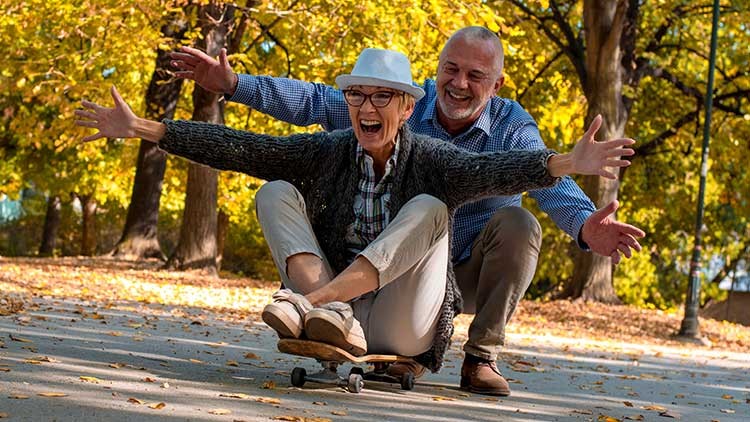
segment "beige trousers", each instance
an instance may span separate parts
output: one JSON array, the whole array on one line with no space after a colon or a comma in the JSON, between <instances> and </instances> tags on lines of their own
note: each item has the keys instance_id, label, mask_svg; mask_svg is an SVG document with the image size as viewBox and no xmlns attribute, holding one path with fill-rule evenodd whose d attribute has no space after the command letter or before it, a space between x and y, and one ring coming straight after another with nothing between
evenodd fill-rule
<instances>
[{"instance_id":1,"label":"beige trousers","mask_svg":"<svg viewBox=\"0 0 750 422\"><path fill-rule=\"evenodd\" d=\"M428 195L419 195L406 203L381 234L359 254L370 262L379 271L379 288L350 302L355 316L362 326L368 343L368 353L391 353L407 356L415 356L430 349L433 343L437 324L445 294L448 259L448 213L444 203ZM302 195L289 182L275 181L266 183L256 194L256 209L263 232L284 285L297 293L302 290L287 275L287 258L300 253L310 253L319 257L330 271L330 266L316 238L306 212L306 206Z\"/></svg>"}]
</instances>

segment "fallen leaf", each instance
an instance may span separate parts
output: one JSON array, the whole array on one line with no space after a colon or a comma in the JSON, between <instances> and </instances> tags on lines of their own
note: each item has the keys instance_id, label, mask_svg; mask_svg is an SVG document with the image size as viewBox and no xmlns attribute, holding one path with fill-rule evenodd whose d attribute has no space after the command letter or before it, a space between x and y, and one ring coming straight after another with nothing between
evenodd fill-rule
<instances>
[{"instance_id":1,"label":"fallen leaf","mask_svg":"<svg viewBox=\"0 0 750 422\"><path fill-rule=\"evenodd\" d=\"M0 367L0 372L9 372L12 370L9 368Z\"/></svg>"},{"instance_id":2,"label":"fallen leaf","mask_svg":"<svg viewBox=\"0 0 750 422\"><path fill-rule=\"evenodd\" d=\"M129 403L131 403L141 405L145 403L145 402L139 399L135 398L130 398L126 401Z\"/></svg>"},{"instance_id":3,"label":"fallen leaf","mask_svg":"<svg viewBox=\"0 0 750 422\"><path fill-rule=\"evenodd\" d=\"M166 389L170 387L169 383L168 382L164 382L161 386L161 388L162 388Z\"/></svg>"},{"instance_id":4,"label":"fallen leaf","mask_svg":"<svg viewBox=\"0 0 750 422\"><path fill-rule=\"evenodd\" d=\"M264 382L261 387L261 388L266 389L275 389L276 386L274 381L273 380L269 380L269 381Z\"/></svg>"},{"instance_id":5,"label":"fallen leaf","mask_svg":"<svg viewBox=\"0 0 750 422\"><path fill-rule=\"evenodd\" d=\"M574 413L586 415L591 415L594 413L590 410L584 409L575 409L571 412Z\"/></svg>"},{"instance_id":6,"label":"fallen leaf","mask_svg":"<svg viewBox=\"0 0 750 422\"><path fill-rule=\"evenodd\" d=\"M22 337L18 337L13 335L14 334L9 334L9 338L13 341L27 343L33 343L33 341Z\"/></svg>"},{"instance_id":7,"label":"fallen leaf","mask_svg":"<svg viewBox=\"0 0 750 422\"><path fill-rule=\"evenodd\" d=\"M454 401L455 399L449 397L437 396L433 396L432 399L434 401Z\"/></svg>"},{"instance_id":8,"label":"fallen leaf","mask_svg":"<svg viewBox=\"0 0 750 422\"><path fill-rule=\"evenodd\" d=\"M0 412L0 419L3 418L8 418L9 416L9 414L8 413Z\"/></svg>"},{"instance_id":9,"label":"fallen leaf","mask_svg":"<svg viewBox=\"0 0 750 422\"><path fill-rule=\"evenodd\" d=\"M733 414L735 413L735 410L729 409L722 409L720 410L722 413Z\"/></svg>"},{"instance_id":10,"label":"fallen leaf","mask_svg":"<svg viewBox=\"0 0 750 422\"><path fill-rule=\"evenodd\" d=\"M46 397L66 397L69 395L65 393L53 392L42 392L44 393L40 393L36 394L39 396Z\"/></svg>"},{"instance_id":11,"label":"fallen leaf","mask_svg":"<svg viewBox=\"0 0 750 422\"><path fill-rule=\"evenodd\" d=\"M497 402L501 400L493 397L486 397L481 399L484 401Z\"/></svg>"},{"instance_id":12,"label":"fallen leaf","mask_svg":"<svg viewBox=\"0 0 750 422\"><path fill-rule=\"evenodd\" d=\"M641 407L646 410L661 411L666 411L667 409L665 407L657 405L649 405Z\"/></svg>"},{"instance_id":13,"label":"fallen leaf","mask_svg":"<svg viewBox=\"0 0 750 422\"><path fill-rule=\"evenodd\" d=\"M165 407L166 405L165 403L161 402L159 403L153 403L148 405L149 408L159 410Z\"/></svg>"},{"instance_id":14,"label":"fallen leaf","mask_svg":"<svg viewBox=\"0 0 750 422\"><path fill-rule=\"evenodd\" d=\"M108 366L112 368L119 369L126 366L126 364L120 363L110 363Z\"/></svg>"},{"instance_id":15,"label":"fallen leaf","mask_svg":"<svg viewBox=\"0 0 750 422\"><path fill-rule=\"evenodd\" d=\"M44 362L34 359L26 359L25 358L24 363L28 364L39 365L40 365Z\"/></svg>"},{"instance_id":16,"label":"fallen leaf","mask_svg":"<svg viewBox=\"0 0 750 422\"><path fill-rule=\"evenodd\" d=\"M273 398L259 397L255 399L257 400L255 401L268 404L281 404L281 402L279 399Z\"/></svg>"},{"instance_id":17,"label":"fallen leaf","mask_svg":"<svg viewBox=\"0 0 750 422\"><path fill-rule=\"evenodd\" d=\"M346 413L348 412L335 410L330 413L337 416L345 416L349 415Z\"/></svg>"},{"instance_id":18,"label":"fallen leaf","mask_svg":"<svg viewBox=\"0 0 750 422\"><path fill-rule=\"evenodd\" d=\"M204 362L200 360L191 358L192 359L189 359L190 362L198 364L203 364Z\"/></svg>"},{"instance_id":19,"label":"fallen leaf","mask_svg":"<svg viewBox=\"0 0 750 422\"><path fill-rule=\"evenodd\" d=\"M659 413L659 416L663 417L670 418L680 419L680 415L675 413L671 413L670 411L664 411Z\"/></svg>"},{"instance_id":20,"label":"fallen leaf","mask_svg":"<svg viewBox=\"0 0 750 422\"><path fill-rule=\"evenodd\" d=\"M625 420L629 420L642 421L644 420L644 416L639 414L640 415L629 415L624 417Z\"/></svg>"},{"instance_id":21,"label":"fallen leaf","mask_svg":"<svg viewBox=\"0 0 750 422\"><path fill-rule=\"evenodd\" d=\"M39 356L34 359L44 362L53 363L59 363L60 361L54 358L51 358L47 356Z\"/></svg>"},{"instance_id":22,"label":"fallen leaf","mask_svg":"<svg viewBox=\"0 0 750 422\"><path fill-rule=\"evenodd\" d=\"M733 396L728 394L726 394L722 395L723 400L724 399L726 399L730 400L735 398Z\"/></svg>"},{"instance_id":23,"label":"fallen leaf","mask_svg":"<svg viewBox=\"0 0 750 422\"><path fill-rule=\"evenodd\" d=\"M216 409L210 410L208 412L209 414L218 415L227 415L232 413L231 410L218 408L220 409Z\"/></svg>"},{"instance_id":24,"label":"fallen leaf","mask_svg":"<svg viewBox=\"0 0 750 422\"><path fill-rule=\"evenodd\" d=\"M119 337L123 335L121 332L117 331L112 331L107 333L108 335L116 337Z\"/></svg>"},{"instance_id":25,"label":"fallen leaf","mask_svg":"<svg viewBox=\"0 0 750 422\"><path fill-rule=\"evenodd\" d=\"M247 395L242 393L222 393L218 395L221 397L226 397L231 398L246 399L251 397Z\"/></svg>"},{"instance_id":26,"label":"fallen leaf","mask_svg":"<svg viewBox=\"0 0 750 422\"><path fill-rule=\"evenodd\" d=\"M676 398L680 399L685 398L685 395L683 394L676 394L675 397Z\"/></svg>"},{"instance_id":27,"label":"fallen leaf","mask_svg":"<svg viewBox=\"0 0 750 422\"><path fill-rule=\"evenodd\" d=\"M628 401L623 401L623 404L627 407L634 407L633 403Z\"/></svg>"},{"instance_id":28,"label":"fallen leaf","mask_svg":"<svg viewBox=\"0 0 750 422\"><path fill-rule=\"evenodd\" d=\"M144 382L155 383L157 380L153 378L149 377L145 377L143 380Z\"/></svg>"},{"instance_id":29,"label":"fallen leaf","mask_svg":"<svg viewBox=\"0 0 750 422\"><path fill-rule=\"evenodd\" d=\"M96 384L100 383L101 380L95 377L89 376L80 376L79 378L80 380L85 382L96 383Z\"/></svg>"},{"instance_id":30,"label":"fallen leaf","mask_svg":"<svg viewBox=\"0 0 750 422\"><path fill-rule=\"evenodd\" d=\"M250 352L248 352L244 354L244 358L247 359L259 360L260 358L257 354Z\"/></svg>"},{"instance_id":31,"label":"fallen leaf","mask_svg":"<svg viewBox=\"0 0 750 422\"><path fill-rule=\"evenodd\" d=\"M239 367L239 363L237 361L231 360L227 360L226 365L228 366Z\"/></svg>"},{"instance_id":32,"label":"fallen leaf","mask_svg":"<svg viewBox=\"0 0 750 422\"><path fill-rule=\"evenodd\" d=\"M8 398L13 399L26 399L30 398L30 396L19 394L15 394L8 396Z\"/></svg>"},{"instance_id":33,"label":"fallen leaf","mask_svg":"<svg viewBox=\"0 0 750 422\"><path fill-rule=\"evenodd\" d=\"M598 422L621 422L621 420L617 418L607 415L599 415L599 416L597 419Z\"/></svg>"},{"instance_id":34,"label":"fallen leaf","mask_svg":"<svg viewBox=\"0 0 750 422\"><path fill-rule=\"evenodd\" d=\"M326 402L316 401L315 401L311 403L314 405L325 406L328 404Z\"/></svg>"}]
</instances>

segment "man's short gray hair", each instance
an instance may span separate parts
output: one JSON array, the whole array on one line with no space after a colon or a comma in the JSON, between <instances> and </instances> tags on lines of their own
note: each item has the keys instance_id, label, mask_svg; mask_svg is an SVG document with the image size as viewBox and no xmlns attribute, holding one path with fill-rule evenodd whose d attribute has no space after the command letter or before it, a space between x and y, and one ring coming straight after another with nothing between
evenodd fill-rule
<instances>
[{"instance_id":1,"label":"man's short gray hair","mask_svg":"<svg viewBox=\"0 0 750 422\"><path fill-rule=\"evenodd\" d=\"M459 29L451 36L446 43L447 46L454 38L463 37L467 39L485 41L490 41L499 53L498 58L499 70L502 75L503 65L504 67L504 55L503 46L501 41L499 35L482 26L470 26Z\"/></svg>"}]
</instances>

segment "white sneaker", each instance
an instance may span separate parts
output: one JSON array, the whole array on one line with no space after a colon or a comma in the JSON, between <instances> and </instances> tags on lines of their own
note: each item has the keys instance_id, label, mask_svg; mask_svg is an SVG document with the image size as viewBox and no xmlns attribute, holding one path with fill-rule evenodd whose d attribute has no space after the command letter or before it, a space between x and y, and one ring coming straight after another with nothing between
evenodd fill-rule
<instances>
[{"instance_id":1,"label":"white sneaker","mask_svg":"<svg viewBox=\"0 0 750 422\"><path fill-rule=\"evenodd\" d=\"M367 352L367 344L362 327L354 317L352 308L349 304L342 302L332 302L307 312L305 319L304 330L308 339L323 342L340 348L356 356L361 356Z\"/></svg>"},{"instance_id":2,"label":"white sneaker","mask_svg":"<svg viewBox=\"0 0 750 422\"><path fill-rule=\"evenodd\" d=\"M303 332L304 322L305 315L314 308L311 304L303 295L293 292L289 289L283 289L278 291L272 296L273 302L265 306L261 315L263 321L277 332L280 338L300 338Z\"/></svg>"}]
</instances>

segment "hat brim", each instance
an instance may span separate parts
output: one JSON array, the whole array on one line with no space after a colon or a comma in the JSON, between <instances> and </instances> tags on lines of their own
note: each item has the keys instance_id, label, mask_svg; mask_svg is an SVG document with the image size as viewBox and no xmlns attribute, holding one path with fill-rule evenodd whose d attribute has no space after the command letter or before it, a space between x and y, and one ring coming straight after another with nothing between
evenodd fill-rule
<instances>
[{"instance_id":1,"label":"hat brim","mask_svg":"<svg viewBox=\"0 0 750 422\"><path fill-rule=\"evenodd\" d=\"M425 95L425 91L421 88L414 85L391 81L372 77L358 76L347 74L337 76L335 80L338 87L342 90L348 89L350 86L357 85L380 87L386 87L404 92L414 97L418 101Z\"/></svg>"}]
</instances>

